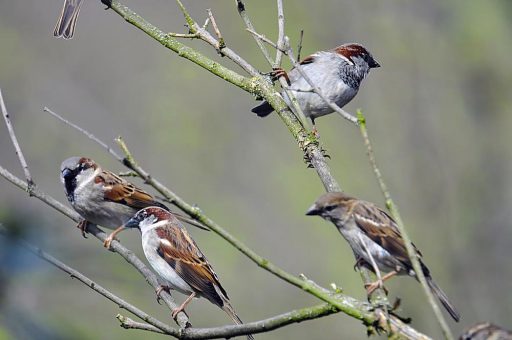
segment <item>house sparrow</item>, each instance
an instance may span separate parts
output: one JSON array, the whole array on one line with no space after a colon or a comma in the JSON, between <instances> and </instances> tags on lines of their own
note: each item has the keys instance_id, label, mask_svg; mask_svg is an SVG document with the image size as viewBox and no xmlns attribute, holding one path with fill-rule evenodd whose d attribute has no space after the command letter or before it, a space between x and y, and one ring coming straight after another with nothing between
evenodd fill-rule
<instances>
[{"instance_id":1,"label":"house sparrow","mask_svg":"<svg viewBox=\"0 0 512 340\"><path fill-rule=\"evenodd\" d=\"M110 229L114 229L128 220L140 209L150 206L158 206L164 209L169 210L166 206L156 201L153 196L113 173L103 169L91 159L84 157L72 157L65 160L61 165L61 180L65 187L65 192L68 200L72 206L84 219L78 226L82 231L82 235L85 237L87 221ZM186 217L178 215L184 221L200 228L207 230L204 226Z\"/></svg>"},{"instance_id":2,"label":"house sparrow","mask_svg":"<svg viewBox=\"0 0 512 340\"><path fill-rule=\"evenodd\" d=\"M316 86L320 89L324 95L341 108L351 101L358 92L361 82L372 68L381 67L363 45L352 43L342 45L328 51L317 52L301 61L302 69ZM303 113L312 120L313 126L316 118L333 112L332 108L318 95L310 91L311 87L295 67L288 74L280 68L273 73L275 77L284 76L294 94ZM264 118L274 110L269 103L265 101L251 111ZM290 100L283 90L282 95L286 103L290 106Z\"/></svg>"},{"instance_id":3,"label":"house sparrow","mask_svg":"<svg viewBox=\"0 0 512 340\"><path fill-rule=\"evenodd\" d=\"M512 340L512 331L506 330L500 327L490 323L484 322L475 325L468 329L460 336L459 340Z\"/></svg>"},{"instance_id":4,"label":"house sparrow","mask_svg":"<svg viewBox=\"0 0 512 340\"><path fill-rule=\"evenodd\" d=\"M172 313L173 318L187 306L193 298L204 297L225 311L236 324L243 324L235 312L224 289L212 267L187 231L173 214L159 207L149 207L141 210L127 222L112 233L114 235L126 228L138 228L142 235L142 244L144 253L149 263L159 276L164 279L167 285L159 288L156 293L158 297L161 291L172 289L188 295L187 299L176 309ZM248 335L247 339L253 339L252 335Z\"/></svg>"},{"instance_id":5,"label":"house sparrow","mask_svg":"<svg viewBox=\"0 0 512 340\"><path fill-rule=\"evenodd\" d=\"M403 240L395 221L384 211L372 203L357 199L340 192L323 194L309 209L305 215L318 215L334 224L350 245L357 259L357 263L365 263L370 269L374 270L370 264L374 262L380 271L388 272L381 279L367 286L369 295L386 280L395 275L408 275L416 277ZM421 265L423 273L430 288L455 321L459 321L460 315L444 293L433 280L429 270L423 262L421 253L413 245Z\"/></svg>"}]
</instances>

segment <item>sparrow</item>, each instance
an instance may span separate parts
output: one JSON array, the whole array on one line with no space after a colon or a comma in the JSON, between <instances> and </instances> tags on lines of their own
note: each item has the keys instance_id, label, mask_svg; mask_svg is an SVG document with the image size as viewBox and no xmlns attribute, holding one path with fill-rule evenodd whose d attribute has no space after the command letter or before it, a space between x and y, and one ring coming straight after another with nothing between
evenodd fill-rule
<instances>
[{"instance_id":1,"label":"sparrow","mask_svg":"<svg viewBox=\"0 0 512 340\"><path fill-rule=\"evenodd\" d=\"M367 291L370 295L376 288L381 287L384 281L396 275L407 275L417 278L406 249L404 241L397 227L396 223L390 215L372 203L357 199L340 192L323 194L307 211L305 215L317 215L333 223L352 248L357 260L356 266L363 264L375 272L372 263L376 265L379 271L388 272L381 279L367 286ZM413 245L424 275L431 290L455 321L460 321L460 314L449 301L446 295L437 285L434 281L429 270L422 260L422 253Z\"/></svg>"},{"instance_id":2,"label":"sparrow","mask_svg":"<svg viewBox=\"0 0 512 340\"><path fill-rule=\"evenodd\" d=\"M77 20L81 7L83 0L65 0L63 6L62 10L55 27L54 32L54 37L62 37L65 39L69 39L73 38L74 33ZM110 8L112 0L100 0L109 8Z\"/></svg>"},{"instance_id":3,"label":"sparrow","mask_svg":"<svg viewBox=\"0 0 512 340\"><path fill-rule=\"evenodd\" d=\"M82 231L82 235L85 237L87 221L110 229L114 229L129 220L140 209L151 206L158 206L166 210L170 209L156 200L153 196L113 173L103 169L91 159L86 157L71 157L61 163L61 180L64 185L66 196L70 204L80 215L84 220L78 224L78 228ZM202 229L208 230L204 226L184 216L176 215L186 222Z\"/></svg>"},{"instance_id":4,"label":"sparrow","mask_svg":"<svg viewBox=\"0 0 512 340\"><path fill-rule=\"evenodd\" d=\"M361 83L371 69L381 67L364 46L354 43L349 43L337 47L331 50L317 52L307 57L299 63L303 71L330 101L334 102L341 108L351 101L358 92ZM277 69L271 74L276 78L284 76L289 85L289 89L293 92L305 116L310 118L314 126L316 118L335 112L319 95L311 91L311 87L297 69L293 68L288 74L283 69ZM274 110L268 102L264 102L251 110L260 117L264 117L268 115ZM286 103L290 106L290 100L284 90L281 94Z\"/></svg>"},{"instance_id":5,"label":"sparrow","mask_svg":"<svg viewBox=\"0 0 512 340\"><path fill-rule=\"evenodd\" d=\"M512 340L512 331L507 330L493 324L487 322L483 322L475 325L468 329L460 336L459 340Z\"/></svg>"},{"instance_id":6,"label":"sparrow","mask_svg":"<svg viewBox=\"0 0 512 340\"><path fill-rule=\"evenodd\" d=\"M176 290L188 296L186 300L177 308L171 312L174 319L179 312L183 311L193 298L204 297L225 311L236 324L242 324L241 320L235 312L224 289L212 267L195 242L173 213L156 206L142 209L123 225L114 231L112 236L127 228L137 228L142 234L142 245L145 256L152 267L165 282L167 286L161 286L156 293L158 298L162 290ZM253 339L252 335L248 335L247 339Z\"/></svg>"}]
</instances>

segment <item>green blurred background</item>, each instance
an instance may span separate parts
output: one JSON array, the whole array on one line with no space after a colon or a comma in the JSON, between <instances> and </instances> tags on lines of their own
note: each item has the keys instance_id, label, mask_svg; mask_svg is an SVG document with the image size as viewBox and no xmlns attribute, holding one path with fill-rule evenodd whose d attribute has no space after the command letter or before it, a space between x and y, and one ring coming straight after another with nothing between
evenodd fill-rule
<instances>
[{"instance_id":1,"label":"green blurred background","mask_svg":"<svg viewBox=\"0 0 512 340\"><path fill-rule=\"evenodd\" d=\"M254 98L170 52L95 1L85 1L73 41L53 39L52 30L62 5L61 0L43 1L0 1L0 86L37 186L64 202L65 198L59 179L59 163L68 156L87 155L114 172L126 170L91 141L42 112L45 105L108 141L122 134L137 159L154 175L188 201L197 204L211 217L258 252L293 274L303 273L323 286L335 281L348 294L364 300L365 294L349 247L330 223L303 215L306 209L324 190L314 171L306 168L295 142L276 115L263 120L250 113ZM433 275L462 313L461 324L451 324L456 334L473 322L489 320L505 326L512 325L511 207L512 203L511 101L512 3L506 0L322 1L285 1L286 31L295 46L300 29L305 29L303 55L351 41L365 44L382 66L367 77L358 96L345 108L349 111L364 109L379 164L416 245L421 249ZM123 310L42 261L8 246L0 243L0 339L100 339L158 338L162 336L120 329L114 316ZM124 260L102 248L97 240L83 239L71 221L0 179L0 223L26 231L26 237L147 312L170 323L170 312L155 302L154 292ZM215 268L241 318L251 322L319 301L258 268L218 236L191 228L192 234ZM316 120L322 141L330 156L332 171L346 192L383 205L383 200L369 166L358 130L336 115ZM194 17L201 23L211 7L228 45L263 71L269 70L250 35L245 32L232 0L220 1L185 1ZM257 336L263 339L366 339L365 328L357 321L340 313ZM389 283L390 297L402 297L402 314L413 318L413 326L437 339L441 335L421 289L412 278L398 278ZM125 3L164 31L185 32L184 21L173 1L130 1ZM247 8L258 30L274 39L277 30L274 0L247 1ZM196 327L218 326L230 322L224 313L205 300L197 300L187 309ZM3 123L0 129L0 164L22 177L22 173ZM225 65L242 71L199 41L185 41ZM121 234L122 242L142 256L139 236L136 232Z\"/></svg>"}]
</instances>

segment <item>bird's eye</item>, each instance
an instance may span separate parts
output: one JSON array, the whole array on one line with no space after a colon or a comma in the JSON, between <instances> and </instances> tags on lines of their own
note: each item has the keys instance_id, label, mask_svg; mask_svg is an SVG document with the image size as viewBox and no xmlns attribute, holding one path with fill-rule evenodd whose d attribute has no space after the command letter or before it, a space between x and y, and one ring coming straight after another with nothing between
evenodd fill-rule
<instances>
[{"instance_id":1,"label":"bird's eye","mask_svg":"<svg viewBox=\"0 0 512 340\"><path fill-rule=\"evenodd\" d=\"M329 205L331 206L326 206L325 209L327 211L331 211L335 209L337 207L334 205Z\"/></svg>"}]
</instances>

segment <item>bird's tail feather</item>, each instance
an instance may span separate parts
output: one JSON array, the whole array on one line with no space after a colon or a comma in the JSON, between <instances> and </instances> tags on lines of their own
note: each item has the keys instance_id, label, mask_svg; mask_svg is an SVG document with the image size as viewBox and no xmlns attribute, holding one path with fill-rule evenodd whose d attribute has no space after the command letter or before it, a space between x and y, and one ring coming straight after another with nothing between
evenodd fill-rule
<instances>
[{"instance_id":1,"label":"bird's tail feather","mask_svg":"<svg viewBox=\"0 0 512 340\"><path fill-rule=\"evenodd\" d=\"M441 303L456 322L459 322L460 319L460 315L456 308L453 306L446 295L437 284L433 281L432 277L428 276L426 278L428 284L432 291L437 297Z\"/></svg>"},{"instance_id":2,"label":"bird's tail feather","mask_svg":"<svg viewBox=\"0 0 512 340\"><path fill-rule=\"evenodd\" d=\"M243 324L242 320L239 317L234 310L232 306L229 301L225 300L224 303L224 304L221 308L228 314L235 324ZM248 334L247 337L248 340L254 340L254 338L252 335Z\"/></svg>"},{"instance_id":3,"label":"bird's tail feather","mask_svg":"<svg viewBox=\"0 0 512 340\"><path fill-rule=\"evenodd\" d=\"M263 103L255 107L251 110L252 112L257 114L260 117L265 117L269 115L274 110L270 104L268 102L264 101Z\"/></svg>"},{"instance_id":4,"label":"bird's tail feather","mask_svg":"<svg viewBox=\"0 0 512 340\"><path fill-rule=\"evenodd\" d=\"M63 37L66 39L72 39L74 32L76 23L80 10L83 0L79 0L75 1L65 0L62 10L61 14L57 23L54 30L54 36L59 37Z\"/></svg>"}]
</instances>

